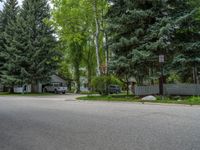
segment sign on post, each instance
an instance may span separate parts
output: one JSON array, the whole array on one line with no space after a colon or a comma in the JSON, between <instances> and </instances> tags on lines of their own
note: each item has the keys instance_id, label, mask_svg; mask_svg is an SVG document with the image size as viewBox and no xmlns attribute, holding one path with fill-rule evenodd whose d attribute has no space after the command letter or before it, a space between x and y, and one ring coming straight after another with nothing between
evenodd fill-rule
<instances>
[{"instance_id":1,"label":"sign on post","mask_svg":"<svg viewBox=\"0 0 200 150\"><path fill-rule=\"evenodd\" d=\"M165 59L164 61L164 55L159 55L159 63L164 63Z\"/></svg>"}]
</instances>

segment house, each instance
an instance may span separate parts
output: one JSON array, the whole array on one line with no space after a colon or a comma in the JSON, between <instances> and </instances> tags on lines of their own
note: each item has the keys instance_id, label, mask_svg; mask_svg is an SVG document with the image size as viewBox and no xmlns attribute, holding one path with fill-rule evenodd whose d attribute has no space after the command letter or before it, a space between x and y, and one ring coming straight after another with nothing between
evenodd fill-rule
<instances>
[{"instance_id":1,"label":"house","mask_svg":"<svg viewBox=\"0 0 200 150\"><path fill-rule=\"evenodd\" d=\"M68 86L69 85L69 81L71 80L67 80L56 74L54 74L53 76L52 74L50 81L46 84L42 84L40 91L41 92L43 92L43 90L46 85L53 84L57 84L61 86Z\"/></svg>"},{"instance_id":2,"label":"house","mask_svg":"<svg viewBox=\"0 0 200 150\"><path fill-rule=\"evenodd\" d=\"M68 85L69 81L68 81L64 79L58 75L55 74L50 77L51 78L49 82L44 84L40 83L37 85L37 89L39 90L36 90L40 93L44 92L43 91L44 86L48 84L55 83L59 83L61 85ZM31 91L31 85L24 85L22 86L15 86L14 88L14 92L17 93L21 93L25 92L26 93L30 93Z\"/></svg>"},{"instance_id":3,"label":"house","mask_svg":"<svg viewBox=\"0 0 200 150\"><path fill-rule=\"evenodd\" d=\"M50 83L61 83L63 85L67 85L68 81L64 79L58 75L52 75L51 78Z\"/></svg>"}]
</instances>

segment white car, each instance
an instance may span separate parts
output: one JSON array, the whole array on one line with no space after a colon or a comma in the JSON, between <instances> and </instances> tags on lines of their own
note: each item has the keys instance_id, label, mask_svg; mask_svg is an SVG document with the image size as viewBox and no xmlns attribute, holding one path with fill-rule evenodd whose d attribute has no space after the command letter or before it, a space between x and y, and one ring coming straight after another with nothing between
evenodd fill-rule
<instances>
[{"instance_id":1,"label":"white car","mask_svg":"<svg viewBox=\"0 0 200 150\"><path fill-rule=\"evenodd\" d=\"M61 84L63 83L52 83L50 84L45 86L43 89L44 92L53 92L57 94L60 93L65 94L67 90L67 86L63 85Z\"/></svg>"}]
</instances>

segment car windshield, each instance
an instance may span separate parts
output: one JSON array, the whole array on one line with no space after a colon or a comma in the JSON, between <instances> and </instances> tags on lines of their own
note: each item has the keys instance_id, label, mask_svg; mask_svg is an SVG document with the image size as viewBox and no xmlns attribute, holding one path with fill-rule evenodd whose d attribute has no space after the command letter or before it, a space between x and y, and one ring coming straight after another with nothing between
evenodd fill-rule
<instances>
[{"instance_id":1,"label":"car windshield","mask_svg":"<svg viewBox=\"0 0 200 150\"><path fill-rule=\"evenodd\" d=\"M118 88L118 86L112 85L111 84L110 88Z\"/></svg>"}]
</instances>

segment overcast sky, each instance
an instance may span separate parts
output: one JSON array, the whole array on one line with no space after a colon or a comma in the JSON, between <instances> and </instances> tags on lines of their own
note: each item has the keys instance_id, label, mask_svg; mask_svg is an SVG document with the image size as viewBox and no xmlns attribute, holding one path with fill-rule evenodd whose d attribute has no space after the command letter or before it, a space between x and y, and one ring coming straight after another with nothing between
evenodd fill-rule
<instances>
[{"instance_id":1,"label":"overcast sky","mask_svg":"<svg viewBox=\"0 0 200 150\"><path fill-rule=\"evenodd\" d=\"M0 10L2 10L3 4L4 3L0 3ZM19 2L20 6L23 0L18 0L18 4ZM2 0L5 1L7 0Z\"/></svg>"},{"instance_id":2,"label":"overcast sky","mask_svg":"<svg viewBox=\"0 0 200 150\"><path fill-rule=\"evenodd\" d=\"M0 10L2 10L3 6L3 2L0 2ZM22 1L24 0L18 0L19 5L21 6L22 5ZM51 3L48 1L50 5L50 9L52 7ZM5 1L7 0L2 0Z\"/></svg>"}]
</instances>

